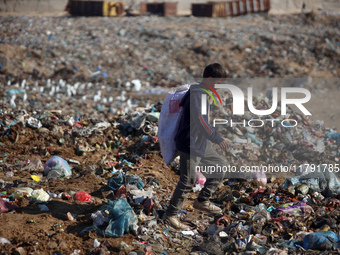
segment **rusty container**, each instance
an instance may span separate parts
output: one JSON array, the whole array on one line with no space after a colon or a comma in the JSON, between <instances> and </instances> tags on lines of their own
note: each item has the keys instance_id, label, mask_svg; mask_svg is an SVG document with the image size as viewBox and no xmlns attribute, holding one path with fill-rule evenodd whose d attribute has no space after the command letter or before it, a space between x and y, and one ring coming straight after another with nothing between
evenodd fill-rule
<instances>
[{"instance_id":1,"label":"rusty container","mask_svg":"<svg viewBox=\"0 0 340 255\"><path fill-rule=\"evenodd\" d=\"M247 13L253 13L254 11L254 9L253 0L246 0L246 5Z\"/></svg>"},{"instance_id":2,"label":"rusty container","mask_svg":"<svg viewBox=\"0 0 340 255\"><path fill-rule=\"evenodd\" d=\"M270 0L264 0L265 11L268 12L270 9Z\"/></svg>"},{"instance_id":3,"label":"rusty container","mask_svg":"<svg viewBox=\"0 0 340 255\"><path fill-rule=\"evenodd\" d=\"M202 17L222 17L233 16L244 15L248 13L259 12L267 12L270 8L270 0L236 0L238 1L220 2L209 2L205 4L192 4L192 12L193 16Z\"/></svg>"},{"instance_id":4,"label":"rusty container","mask_svg":"<svg viewBox=\"0 0 340 255\"><path fill-rule=\"evenodd\" d=\"M202 17L223 17L232 16L232 11L230 2L209 2L205 4L192 4L192 14L193 16Z\"/></svg>"},{"instance_id":5,"label":"rusty container","mask_svg":"<svg viewBox=\"0 0 340 255\"><path fill-rule=\"evenodd\" d=\"M70 14L77 16L102 16L103 12L103 2L91 1L71 1L70 4Z\"/></svg>"},{"instance_id":6,"label":"rusty container","mask_svg":"<svg viewBox=\"0 0 340 255\"><path fill-rule=\"evenodd\" d=\"M259 12L259 0L252 0L253 12L255 13Z\"/></svg>"},{"instance_id":7,"label":"rusty container","mask_svg":"<svg viewBox=\"0 0 340 255\"><path fill-rule=\"evenodd\" d=\"M260 11L260 12L264 12L265 10L264 0L259 0L260 9L259 7Z\"/></svg>"},{"instance_id":8,"label":"rusty container","mask_svg":"<svg viewBox=\"0 0 340 255\"><path fill-rule=\"evenodd\" d=\"M112 17L117 16L123 16L124 14L124 3L122 2L108 1L82 1L74 0L70 2L69 9L70 14L77 16L108 16Z\"/></svg>"},{"instance_id":9,"label":"rusty container","mask_svg":"<svg viewBox=\"0 0 340 255\"><path fill-rule=\"evenodd\" d=\"M192 15L198 17L212 17L213 11L213 4L211 3L208 3L204 4L192 4Z\"/></svg>"},{"instance_id":10,"label":"rusty container","mask_svg":"<svg viewBox=\"0 0 340 255\"><path fill-rule=\"evenodd\" d=\"M112 17L119 17L124 16L124 3L122 2L104 1L103 4L103 16Z\"/></svg>"},{"instance_id":11,"label":"rusty container","mask_svg":"<svg viewBox=\"0 0 340 255\"><path fill-rule=\"evenodd\" d=\"M149 3L141 2L141 6L140 13L143 14L149 13L151 14L169 17L176 16L177 16L177 2L161 2L163 3L157 2Z\"/></svg>"},{"instance_id":12,"label":"rusty container","mask_svg":"<svg viewBox=\"0 0 340 255\"><path fill-rule=\"evenodd\" d=\"M212 17L225 17L227 16L226 7L226 2L211 2L212 6L213 6L212 9Z\"/></svg>"},{"instance_id":13,"label":"rusty container","mask_svg":"<svg viewBox=\"0 0 340 255\"><path fill-rule=\"evenodd\" d=\"M238 1L239 7L239 13L240 15L244 15L247 14L246 0L240 0Z\"/></svg>"},{"instance_id":14,"label":"rusty container","mask_svg":"<svg viewBox=\"0 0 340 255\"><path fill-rule=\"evenodd\" d=\"M268 12L270 8L270 0L253 0L254 5L253 3L254 12Z\"/></svg>"},{"instance_id":15,"label":"rusty container","mask_svg":"<svg viewBox=\"0 0 340 255\"><path fill-rule=\"evenodd\" d=\"M153 14L158 15L162 15L163 13L162 7L162 3L155 2L153 3L146 3L146 6L147 12Z\"/></svg>"},{"instance_id":16,"label":"rusty container","mask_svg":"<svg viewBox=\"0 0 340 255\"><path fill-rule=\"evenodd\" d=\"M143 15L147 13L147 3L145 2L141 2L140 5L140 14Z\"/></svg>"},{"instance_id":17,"label":"rusty container","mask_svg":"<svg viewBox=\"0 0 340 255\"><path fill-rule=\"evenodd\" d=\"M232 6L232 2L226 2L226 16L233 16Z\"/></svg>"},{"instance_id":18,"label":"rusty container","mask_svg":"<svg viewBox=\"0 0 340 255\"><path fill-rule=\"evenodd\" d=\"M232 4L232 8L233 16L237 16L240 15L239 1L232 1L231 4Z\"/></svg>"},{"instance_id":19,"label":"rusty container","mask_svg":"<svg viewBox=\"0 0 340 255\"><path fill-rule=\"evenodd\" d=\"M165 2L164 4L163 11L163 15L166 17L172 17L177 16L177 2Z\"/></svg>"}]
</instances>

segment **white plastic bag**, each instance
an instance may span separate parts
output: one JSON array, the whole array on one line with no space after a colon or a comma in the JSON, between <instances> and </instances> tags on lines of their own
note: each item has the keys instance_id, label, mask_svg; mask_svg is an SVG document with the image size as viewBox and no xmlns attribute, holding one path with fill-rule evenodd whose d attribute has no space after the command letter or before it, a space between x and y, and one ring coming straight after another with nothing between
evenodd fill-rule
<instances>
[{"instance_id":1,"label":"white plastic bag","mask_svg":"<svg viewBox=\"0 0 340 255\"><path fill-rule=\"evenodd\" d=\"M31 197L36 199L38 203L43 202L48 202L50 199L50 197L48 193L42 189L38 189L33 191L32 190Z\"/></svg>"},{"instance_id":2,"label":"white plastic bag","mask_svg":"<svg viewBox=\"0 0 340 255\"><path fill-rule=\"evenodd\" d=\"M182 109L179 105L182 99L190 87L190 84L186 84L174 89L170 92L167 95L163 105L159 119L158 136L159 141L162 155L166 164L168 165L172 162L175 157L176 151L176 147L174 139L178 128L180 118L182 113Z\"/></svg>"},{"instance_id":3,"label":"white plastic bag","mask_svg":"<svg viewBox=\"0 0 340 255\"><path fill-rule=\"evenodd\" d=\"M48 160L45 165L44 170L44 175L47 175L47 179L54 178L69 177L72 175L72 171L67 161L62 158L58 156L54 156Z\"/></svg>"}]
</instances>

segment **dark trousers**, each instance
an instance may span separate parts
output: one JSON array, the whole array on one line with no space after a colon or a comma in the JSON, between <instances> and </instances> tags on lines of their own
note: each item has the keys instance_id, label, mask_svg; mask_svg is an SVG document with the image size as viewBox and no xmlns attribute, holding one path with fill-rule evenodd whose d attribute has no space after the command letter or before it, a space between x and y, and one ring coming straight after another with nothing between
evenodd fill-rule
<instances>
[{"instance_id":1,"label":"dark trousers","mask_svg":"<svg viewBox=\"0 0 340 255\"><path fill-rule=\"evenodd\" d=\"M177 215L178 211L182 209L183 203L192 189L195 183L195 174L198 167L200 163L201 165L202 169L217 165L222 166L226 165L226 161L217 153L213 146L212 142L208 140L204 157L193 156L189 154L181 152L179 153L180 157L180 179L177 185L173 195L166 213L167 215L172 216ZM207 173L201 171L202 173L207 179L204 186L199 194L198 199L202 201L207 201L216 190L219 185L222 181L226 173L221 172Z\"/></svg>"}]
</instances>

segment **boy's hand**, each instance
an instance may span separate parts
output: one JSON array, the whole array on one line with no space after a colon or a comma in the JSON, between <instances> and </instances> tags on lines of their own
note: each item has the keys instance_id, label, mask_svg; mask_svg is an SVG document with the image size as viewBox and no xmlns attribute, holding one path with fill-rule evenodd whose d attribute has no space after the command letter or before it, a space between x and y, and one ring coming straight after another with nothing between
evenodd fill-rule
<instances>
[{"instance_id":1,"label":"boy's hand","mask_svg":"<svg viewBox=\"0 0 340 255\"><path fill-rule=\"evenodd\" d=\"M226 150L229 148L229 145L226 140L224 140L218 145L222 148L221 149L225 151Z\"/></svg>"}]
</instances>

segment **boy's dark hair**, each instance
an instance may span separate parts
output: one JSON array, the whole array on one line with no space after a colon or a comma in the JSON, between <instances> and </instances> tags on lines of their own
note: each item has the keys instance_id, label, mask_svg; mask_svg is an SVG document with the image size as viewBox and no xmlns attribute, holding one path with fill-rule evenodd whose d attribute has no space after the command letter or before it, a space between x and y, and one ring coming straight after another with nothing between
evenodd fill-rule
<instances>
[{"instance_id":1,"label":"boy's dark hair","mask_svg":"<svg viewBox=\"0 0 340 255\"><path fill-rule=\"evenodd\" d=\"M210 78L208 77L215 78L227 78L228 76L226 70L218 63L212 63L214 64L209 64L209 65L205 67L203 74L203 78Z\"/></svg>"}]
</instances>

